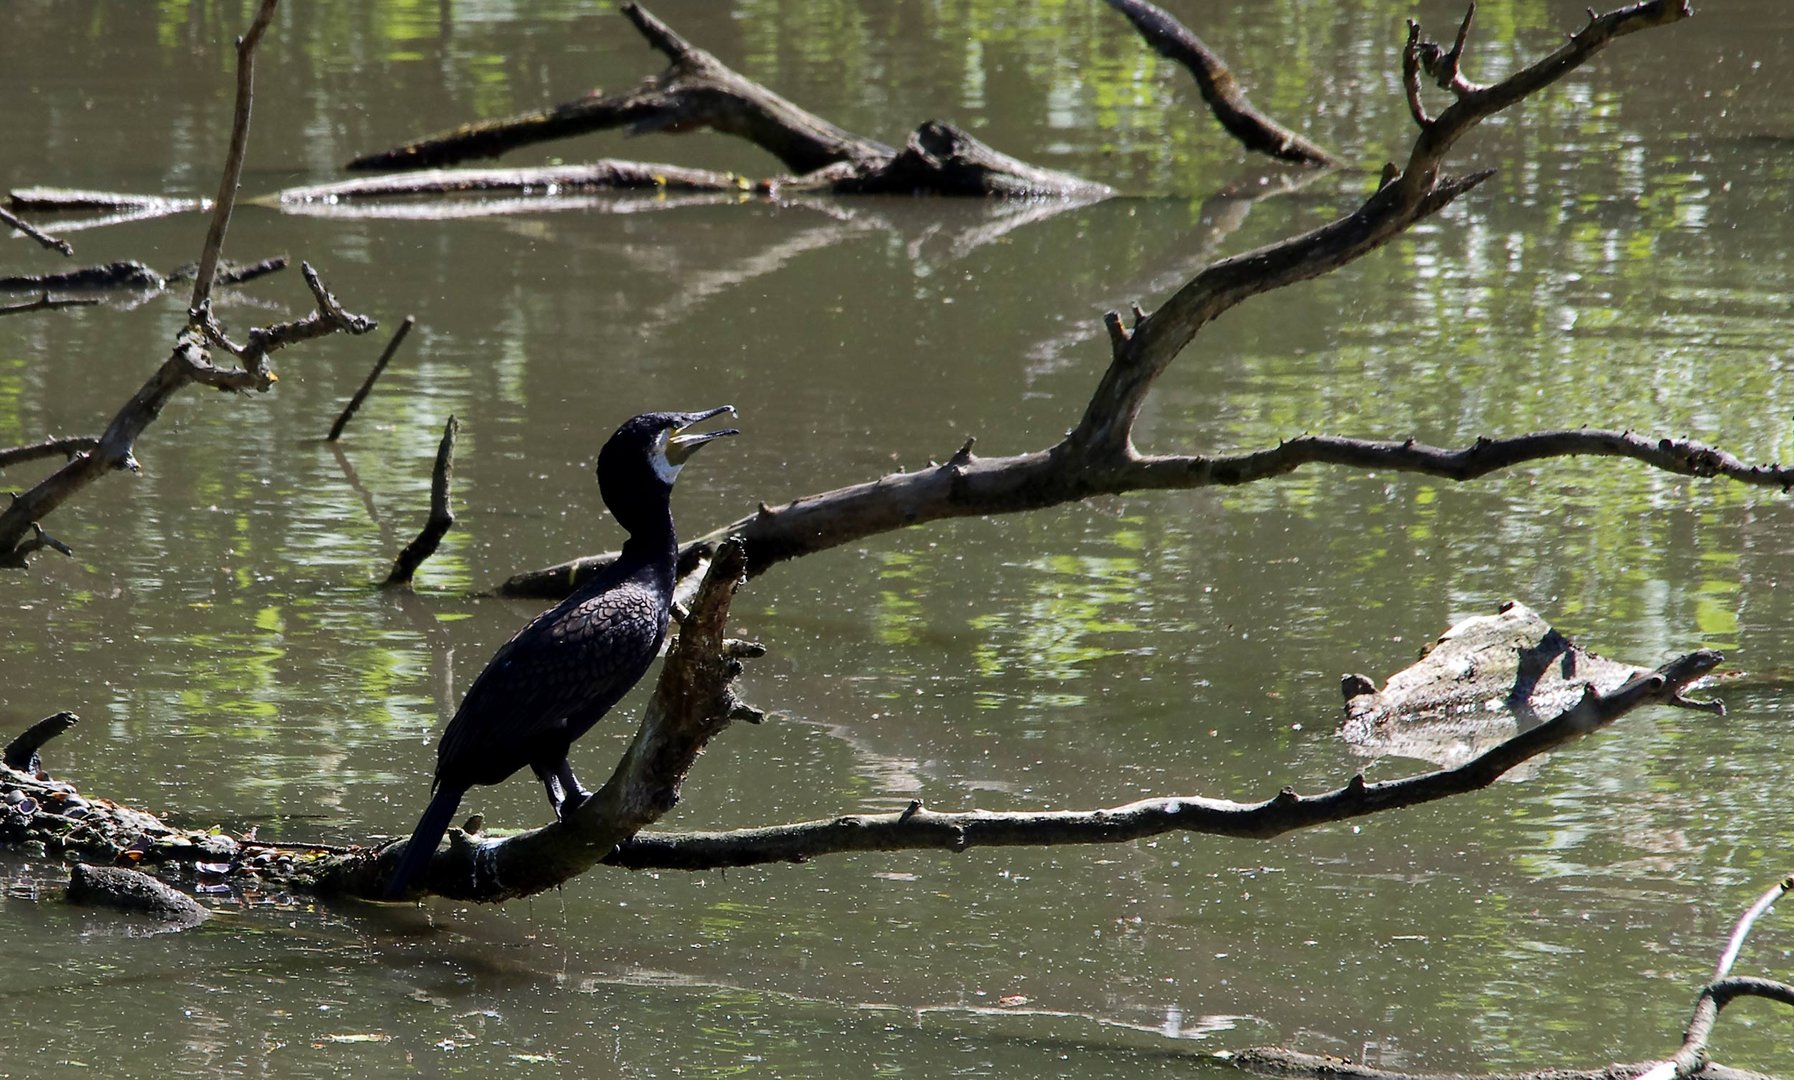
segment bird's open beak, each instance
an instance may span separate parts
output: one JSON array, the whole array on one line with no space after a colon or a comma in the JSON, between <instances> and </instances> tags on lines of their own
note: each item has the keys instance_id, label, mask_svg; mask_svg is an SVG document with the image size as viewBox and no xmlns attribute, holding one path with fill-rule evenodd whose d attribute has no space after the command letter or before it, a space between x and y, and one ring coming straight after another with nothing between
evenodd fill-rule
<instances>
[{"instance_id":1,"label":"bird's open beak","mask_svg":"<svg viewBox=\"0 0 1794 1080\"><path fill-rule=\"evenodd\" d=\"M723 413L735 415L736 411L733 405L726 405L699 413L688 414L684 423L673 429L666 448L667 461L676 466L683 465L701 446L715 439L739 434L738 429L730 428L707 432L687 434L689 428L705 420Z\"/></svg>"}]
</instances>

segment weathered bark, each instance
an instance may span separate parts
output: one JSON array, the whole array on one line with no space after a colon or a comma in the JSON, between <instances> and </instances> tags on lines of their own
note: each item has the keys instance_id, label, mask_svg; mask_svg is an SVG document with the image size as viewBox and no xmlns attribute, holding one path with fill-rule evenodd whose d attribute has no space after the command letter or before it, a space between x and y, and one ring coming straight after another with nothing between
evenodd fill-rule
<instances>
[{"instance_id":1,"label":"weathered bark","mask_svg":"<svg viewBox=\"0 0 1794 1080\"><path fill-rule=\"evenodd\" d=\"M512 149L569 136L626 127L636 134L652 131L676 133L705 128L745 138L779 159L795 175L764 182L763 188L823 189L843 193L907 193L984 197L1075 197L1111 191L1105 185L1033 166L993 150L950 124L929 120L910 134L903 152L845 130L797 106L686 41L639 5L631 2L621 9L652 46L669 58L670 68L618 96L591 95L540 111L470 124L349 162L349 170L430 168L500 155ZM1170 14L1140 0L1109 0L1127 15L1152 47L1189 68L1219 122L1249 149L1301 164L1327 166L1337 163L1327 152L1255 110L1223 62Z\"/></svg>"},{"instance_id":2,"label":"weathered bark","mask_svg":"<svg viewBox=\"0 0 1794 1080\"><path fill-rule=\"evenodd\" d=\"M167 284L164 277L143 263L135 261L119 261L108 264L46 274L14 275L0 277L0 289L17 290L109 288L132 288L158 291Z\"/></svg>"}]
</instances>

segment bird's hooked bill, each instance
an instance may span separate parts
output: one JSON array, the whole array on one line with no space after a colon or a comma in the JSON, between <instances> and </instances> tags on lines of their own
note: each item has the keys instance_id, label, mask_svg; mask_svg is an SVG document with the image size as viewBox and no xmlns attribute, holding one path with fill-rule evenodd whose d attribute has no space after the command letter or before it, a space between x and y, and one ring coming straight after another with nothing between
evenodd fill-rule
<instances>
[{"instance_id":1,"label":"bird's hooked bill","mask_svg":"<svg viewBox=\"0 0 1794 1080\"><path fill-rule=\"evenodd\" d=\"M725 405L698 413L688 414L686 421L673 430L667 442L666 455L669 462L675 465L682 465L702 445L715 439L739 434L738 429L729 428L697 433L687 433L692 426L723 413L737 414L733 405Z\"/></svg>"}]
</instances>

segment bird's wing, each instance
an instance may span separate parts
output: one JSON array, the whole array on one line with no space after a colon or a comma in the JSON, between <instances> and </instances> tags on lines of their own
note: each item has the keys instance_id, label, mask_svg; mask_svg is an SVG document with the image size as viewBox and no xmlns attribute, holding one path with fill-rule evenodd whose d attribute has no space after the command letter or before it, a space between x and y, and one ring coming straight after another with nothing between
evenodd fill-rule
<instances>
[{"instance_id":1,"label":"bird's wing","mask_svg":"<svg viewBox=\"0 0 1794 1080\"><path fill-rule=\"evenodd\" d=\"M563 754L568 743L599 718L637 682L651 664L665 630L667 613L649 589L628 582L582 599L572 598L531 621L500 649L476 679L444 733L438 751L438 782L493 783L528 764ZM577 715L583 726L569 731L568 717Z\"/></svg>"}]
</instances>

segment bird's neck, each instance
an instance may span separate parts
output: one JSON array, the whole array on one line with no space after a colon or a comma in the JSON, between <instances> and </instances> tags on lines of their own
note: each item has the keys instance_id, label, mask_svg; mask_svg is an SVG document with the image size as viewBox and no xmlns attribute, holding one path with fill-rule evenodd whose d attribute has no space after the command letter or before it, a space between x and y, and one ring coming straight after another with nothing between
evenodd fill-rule
<instances>
[{"instance_id":1,"label":"bird's neck","mask_svg":"<svg viewBox=\"0 0 1794 1080\"><path fill-rule=\"evenodd\" d=\"M677 542L670 505L645 515L633 524L620 553L622 562L650 568L654 574L656 581L670 591L677 557Z\"/></svg>"}]
</instances>

